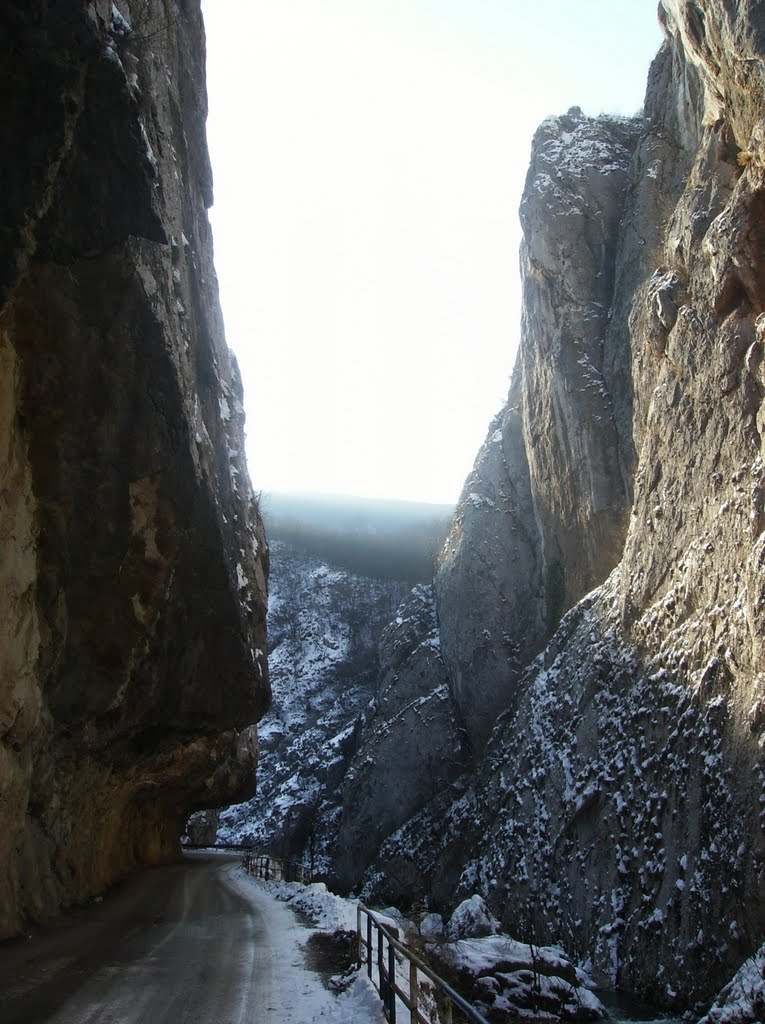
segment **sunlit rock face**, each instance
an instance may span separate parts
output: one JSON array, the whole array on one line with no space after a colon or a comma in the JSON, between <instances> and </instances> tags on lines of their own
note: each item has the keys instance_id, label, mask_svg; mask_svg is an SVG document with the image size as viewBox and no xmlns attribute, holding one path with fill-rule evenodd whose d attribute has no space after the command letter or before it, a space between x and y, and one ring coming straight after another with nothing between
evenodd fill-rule
<instances>
[{"instance_id":1,"label":"sunlit rock face","mask_svg":"<svg viewBox=\"0 0 765 1024\"><path fill-rule=\"evenodd\" d=\"M205 139L204 35L198 3L62 4L11 1L0 12L3 175L0 256L0 937L96 892L134 865L173 857L183 822L191 810L242 799L252 791L257 747L253 728L269 700L264 627L267 551L244 460L241 382L224 340L207 214L213 196Z\"/></svg>"},{"instance_id":2,"label":"sunlit rock face","mask_svg":"<svg viewBox=\"0 0 765 1024\"><path fill-rule=\"evenodd\" d=\"M614 290L620 219L627 194L630 164L640 125L625 119L588 119L577 109L546 122L537 133L522 209L527 238L521 255L524 269L524 332L507 405L494 422L463 490L451 530L440 557L429 627L413 612L423 604L416 594L399 611L398 642L391 650L381 649L381 700L344 788L345 822L340 835L358 850L355 857L339 852L340 878L354 886L372 857L386 879L408 879L388 893L397 899L409 883L409 870L378 850L382 841L482 752L498 714L514 702L518 677L552 632L564 610L606 576L621 545L628 515L625 479L619 468L619 431L607 383L609 351L603 340ZM438 715L414 729L419 697L439 708ZM556 269L562 264L574 268L571 282ZM629 355L623 351L619 362L628 373ZM549 485L556 471L560 482L556 490Z\"/></svg>"},{"instance_id":3,"label":"sunlit rock face","mask_svg":"<svg viewBox=\"0 0 765 1024\"><path fill-rule=\"evenodd\" d=\"M629 374L629 348L625 336L609 315L621 282L619 266L620 225L628 195L630 164L641 124L627 119L587 119L575 107L566 115L545 121L536 134L521 209L524 238L521 254L524 293L521 342L507 406L492 425L462 495L452 532L443 551L436 586L444 656L458 710L474 748L481 751L499 713L512 701L518 674L553 631L563 611L605 578L620 556L631 500L627 469L632 461L630 395L614 382Z\"/></svg>"},{"instance_id":4,"label":"sunlit rock face","mask_svg":"<svg viewBox=\"0 0 765 1024\"><path fill-rule=\"evenodd\" d=\"M604 978L651 999L684 1008L709 998L762 942L765 901L765 844L763 837L765 702L765 473L763 469L765 301L765 77L765 15L760 4L664 2L659 10L667 38L651 70L642 122L584 118L575 110L545 122L537 135L523 206L524 335L508 406L494 424L469 481L435 582L442 655L455 709L477 752L490 736L478 765L382 842L378 863L407 864L408 891L447 906L478 891L507 930L590 958ZM400 889L401 867L390 878L372 868L366 882L369 895Z\"/></svg>"}]
</instances>

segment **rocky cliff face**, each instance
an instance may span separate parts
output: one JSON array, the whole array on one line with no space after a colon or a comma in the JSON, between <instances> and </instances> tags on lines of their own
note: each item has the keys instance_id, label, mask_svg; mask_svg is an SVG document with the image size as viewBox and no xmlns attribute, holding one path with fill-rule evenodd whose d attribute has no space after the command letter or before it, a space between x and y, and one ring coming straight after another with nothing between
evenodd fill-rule
<instances>
[{"instance_id":1,"label":"rocky cliff face","mask_svg":"<svg viewBox=\"0 0 765 1024\"><path fill-rule=\"evenodd\" d=\"M0 938L70 902L91 896L134 865L173 856L184 820L192 810L245 797L252 790L256 743L252 725L268 702L264 620L267 552L243 457L241 387L235 362L224 342L206 210L213 198L205 140L204 38L198 1L119 4L98 0L88 4L5 3L0 14L3 176L0 203L0 860Z\"/></svg>"},{"instance_id":2,"label":"rocky cliff face","mask_svg":"<svg viewBox=\"0 0 765 1024\"><path fill-rule=\"evenodd\" d=\"M629 394L612 398L606 380L630 369L629 350L609 315L617 284L617 250L632 158L641 125L624 119L588 119L575 107L568 114L545 122L537 134L522 207L526 238L521 253L524 272L524 331L507 405L493 424L464 488L450 532L440 557L428 627L405 605L398 614L404 625L395 647L381 650L381 689L386 693L375 732L388 737L388 755L367 751L353 768L345 794L347 813L341 834L348 848L358 843L369 852L457 773L481 755L497 717L523 693L516 685L526 666L553 632L564 610L606 576L625 534L630 489L621 465L629 459L631 436L621 437L619 422L631 427L631 417L622 407ZM438 692L448 699L438 728L404 731L401 717L416 698ZM367 858L340 854L341 880L356 885ZM402 772L392 750L409 749L414 739L429 755L420 759L412 749L413 773ZM392 772L406 781L397 787L385 776ZM384 808L371 793L389 796ZM617 337L610 347L604 342L606 331Z\"/></svg>"},{"instance_id":3,"label":"rocky cliff face","mask_svg":"<svg viewBox=\"0 0 765 1024\"><path fill-rule=\"evenodd\" d=\"M475 749L483 748L497 715L512 699L515 678L553 631L563 611L605 578L621 550L631 499L628 471L632 461L628 395L610 383L629 373L629 350L610 314L619 282L617 255L632 157L641 125L625 119L587 119L574 107L567 115L546 121L536 134L521 210L524 238L521 254L524 300L521 344L507 405L495 423L467 481L435 582L443 648L459 713Z\"/></svg>"},{"instance_id":4,"label":"rocky cliff face","mask_svg":"<svg viewBox=\"0 0 765 1024\"><path fill-rule=\"evenodd\" d=\"M411 818L408 809L381 848L367 887L398 897L424 892L444 903L479 889L512 933L567 944L612 981L652 999L684 1006L708 997L762 943L765 879L763 835L765 695L764 485L765 147L765 21L760 4L664 0L659 9L667 38L651 70L644 116L634 121L583 118L577 110L545 122L536 135L523 206L524 336L507 408L493 425L461 501L436 582L440 650L455 712L468 734L478 765ZM359 813L349 800L344 811L350 823Z\"/></svg>"},{"instance_id":5,"label":"rocky cliff face","mask_svg":"<svg viewBox=\"0 0 765 1024\"><path fill-rule=\"evenodd\" d=\"M259 726L258 793L249 801L216 813L211 834L203 838L199 827L211 824L211 812L203 812L190 821L189 837L192 842L248 843L292 859L301 859L322 874L328 867L327 851L335 842L342 779L358 743L359 721L375 694L378 664L377 647L381 632L409 587L400 581L370 577L333 564L297 546L273 539L270 546L269 609L268 615L269 667L274 701Z\"/></svg>"},{"instance_id":6,"label":"rocky cliff face","mask_svg":"<svg viewBox=\"0 0 765 1024\"><path fill-rule=\"evenodd\" d=\"M419 586L405 599L381 637L379 687L363 721L359 746L343 781L343 808L333 861L334 869L341 886L356 885L366 866L373 862L376 870L384 875L392 869L380 860L379 850L386 837L439 793L458 775L465 763L464 736L457 722L441 651L432 587ZM396 874L403 870L401 885L405 894L410 880L405 866L398 864Z\"/></svg>"}]
</instances>

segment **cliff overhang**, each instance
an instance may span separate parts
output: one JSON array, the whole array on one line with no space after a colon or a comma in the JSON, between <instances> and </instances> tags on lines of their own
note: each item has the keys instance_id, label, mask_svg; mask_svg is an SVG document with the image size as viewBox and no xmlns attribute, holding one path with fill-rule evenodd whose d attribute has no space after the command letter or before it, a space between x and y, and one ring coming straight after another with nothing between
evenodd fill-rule
<instances>
[{"instance_id":1,"label":"cliff overhang","mask_svg":"<svg viewBox=\"0 0 765 1024\"><path fill-rule=\"evenodd\" d=\"M176 856L184 820L192 810L243 799L253 791L257 744L253 727L269 702L264 630L268 550L244 460L242 390L235 360L225 344L207 213L213 190L205 140L204 34L198 2L55 5L11 1L0 11L0 79L5 100L0 139L6 159L0 201L0 576L0 937L98 891L133 866Z\"/></svg>"}]
</instances>

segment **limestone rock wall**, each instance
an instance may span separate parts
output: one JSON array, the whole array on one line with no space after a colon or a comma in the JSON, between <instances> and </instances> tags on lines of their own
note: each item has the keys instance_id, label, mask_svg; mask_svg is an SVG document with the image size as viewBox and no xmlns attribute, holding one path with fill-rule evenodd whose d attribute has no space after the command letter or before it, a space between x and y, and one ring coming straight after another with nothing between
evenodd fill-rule
<instances>
[{"instance_id":1,"label":"limestone rock wall","mask_svg":"<svg viewBox=\"0 0 765 1024\"><path fill-rule=\"evenodd\" d=\"M552 633L564 610L605 578L620 556L631 500L628 471L632 461L630 394L611 384L629 371L629 350L624 337L611 324L610 310L621 281L618 272L619 229L628 192L630 163L640 130L640 122L614 118L587 119L574 107L567 115L546 120L535 135L521 210L524 238L520 257L524 284L521 343L507 405L494 424L463 491L452 531L441 557L436 584L444 657L458 711L475 749L480 753L499 713L513 701L516 676Z\"/></svg>"},{"instance_id":2,"label":"limestone rock wall","mask_svg":"<svg viewBox=\"0 0 765 1024\"><path fill-rule=\"evenodd\" d=\"M493 424L465 485L434 581L435 603L433 629L439 645L428 650L413 642L409 654L390 660L389 652L381 651L383 699L367 727L370 738L356 756L344 793L343 840L359 844L354 857L337 854L340 881L353 886L371 859L380 870L379 845L442 786L480 757L498 716L521 696L517 684L525 667L552 634L564 610L606 576L619 556L628 518L632 413L629 392L612 399L608 380L629 371L629 350L622 335L609 344L610 310L616 288L620 222L628 191L630 164L641 126L627 119L588 119L577 108L544 123L535 137L523 205L524 331L507 404ZM428 765L418 759L400 710L431 691L442 694L444 722L417 733L417 743L428 749ZM369 749L384 735L390 748L386 756ZM391 863L388 875L407 876L406 868ZM394 756L400 744L415 758ZM399 617L411 622L411 609L404 606Z\"/></svg>"},{"instance_id":3,"label":"limestone rock wall","mask_svg":"<svg viewBox=\"0 0 765 1024\"><path fill-rule=\"evenodd\" d=\"M0 937L98 891L134 865L174 856L183 821L192 810L244 798L252 792L257 746L253 728L270 696L264 651L267 548L244 461L241 381L224 338L206 209L213 200L205 139L204 31L196 0L120 3L97 0L88 4L5 3L0 14L0 75L4 105L0 141L6 156L0 200L0 887Z\"/></svg>"},{"instance_id":4,"label":"limestone rock wall","mask_svg":"<svg viewBox=\"0 0 765 1024\"><path fill-rule=\"evenodd\" d=\"M363 575L331 563L295 544L272 539L270 543L269 606L268 624L269 670L273 696L271 707L259 724L258 790L251 800L220 812L217 828L218 842L241 843L270 850L277 856L303 861L323 876L329 867L328 851L335 845L339 810L346 770L355 751L360 719L368 710L377 686L378 666L378 639L409 588L405 582ZM354 864L358 859L355 835L340 846Z\"/></svg>"},{"instance_id":5,"label":"limestone rock wall","mask_svg":"<svg viewBox=\"0 0 765 1024\"><path fill-rule=\"evenodd\" d=\"M436 620L433 588L419 585L405 598L394 619L385 630L380 640L380 682L378 692L360 721L362 740L343 781L342 796L344 812L335 844L334 871L339 886L347 888L356 886L370 862L386 874L397 874L398 867L380 862L379 848L385 839L460 774L466 762L463 734L456 720L441 652L441 639ZM409 886L402 878L403 891Z\"/></svg>"},{"instance_id":6,"label":"limestone rock wall","mask_svg":"<svg viewBox=\"0 0 765 1024\"><path fill-rule=\"evenodd\" d=\"M763 688L765 486L764 482L765 206L765 16L757 3L663 0L659 10L667 39L652 67L642 123L582 118L577 111L545 123L537 136L524 202L524 335L508 406L491 430L466 489L435 585L442 654L456 713L470 734L478 764L385 838L365 884L367 896L427 896L445 908L478 890L509 931L537 942L559 941L616 985L682 1010L709 998L763 941L765 890L763 833L765 696ZM584 141L597 154L581 176L567 170Z\"/></svg>"}]
</instances>

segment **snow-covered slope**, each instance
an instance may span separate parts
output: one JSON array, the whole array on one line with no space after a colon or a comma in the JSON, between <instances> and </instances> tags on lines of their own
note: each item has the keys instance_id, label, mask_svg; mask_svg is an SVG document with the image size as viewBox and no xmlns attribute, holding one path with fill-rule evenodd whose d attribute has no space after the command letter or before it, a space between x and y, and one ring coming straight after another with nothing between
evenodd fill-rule
<instances>
[{"instance_id":1,"label":"snow-covered slope","mask_svg":"<svg viewBox=\"0 0 765 1024\"><path fill-rule=\"evenodd\" d=\"M221 811L217 834L220 842L251 842L291 856L313 857L317 868L326 867L325 849L334 832L338 801L337 791L356 746L356 721L377 688L377 645L382 628L392 617L409 585L395 581L374 579L333 567L282 542L272 542L268 623L273 704L259 726L261 754L258 772L258 793L253 800Z\"/></svg>"},{"instance_id":2,"label":"snow-covered slope","mask_svg":"<svg viewBox=\"0 0 765 1024\"><path fill-rule=\"evenodd\" d=\"M718 995L713 1006L698 1024L745 1024L765 1020L765 944L755 954L747 959L733 978Z\"/></svg>"}]
</instances>

